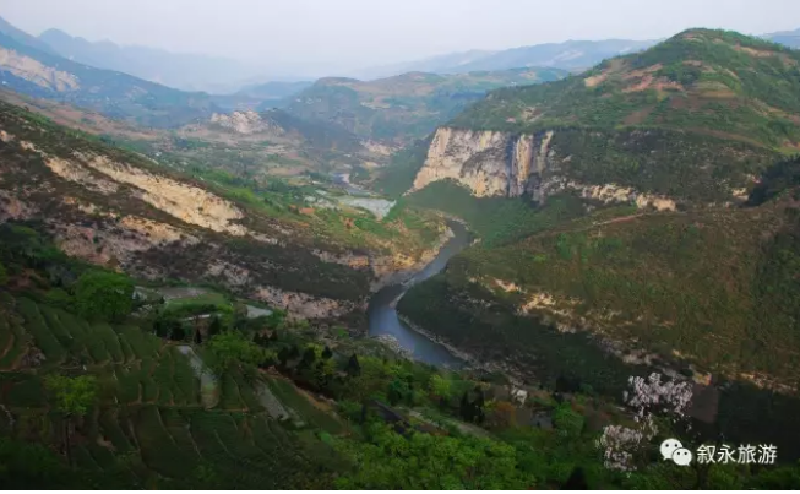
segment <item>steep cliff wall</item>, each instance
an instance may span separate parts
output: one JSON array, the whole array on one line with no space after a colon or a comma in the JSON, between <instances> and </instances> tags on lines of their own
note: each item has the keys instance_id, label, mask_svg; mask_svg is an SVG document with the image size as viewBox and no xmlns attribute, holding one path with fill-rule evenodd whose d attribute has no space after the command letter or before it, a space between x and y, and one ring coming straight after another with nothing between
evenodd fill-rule
<instances>
[{"instance_id":1,"label":"steep cliff wall","mask_svg":"<svg viewBox=\"0 0 800 494\"><path fill-rule=\"evenodd\" d=\"M437 180L454 179L471 189L476 196L517 196L533 190L539 182L538 175L546 166L552 132L545 132L535 135L514 135L506 132L461 130L443 127L437 130L431 143L425 163L415 178L412 190L418 190Z\"/></svg>"},{"instance_id":2,"label":"steep cliff wall","mask_svg":"<svg viewBox=\"0 0 800 494\"><path fill-rule=\"evenodd\" d=\"M604 202L635 203L639 208L652 207L661 210L676 210L678 200L696 203L729 205L744 200L756 177L748 169L750 163L769 162L769 157L757 156L742 148L730 147L716 148L713 141L705 143L695 162L688 162L680 156L680 147L669 147L672 135L647 131L591 132L578 129L540 131L532 134L519 134L497 131L482 131L441 127L434 134L422 167L416 174L410 192L419 190L438 180L452 179L467 187L477 197L494 196L514 197L525 195L537 202L544 202L547 197L569 189L588 199ZM717 179L714 170L726 163L737 170L724 180ZM686 181L681 167L691 167L695 180Z\"/></svg>"}]
</instances>

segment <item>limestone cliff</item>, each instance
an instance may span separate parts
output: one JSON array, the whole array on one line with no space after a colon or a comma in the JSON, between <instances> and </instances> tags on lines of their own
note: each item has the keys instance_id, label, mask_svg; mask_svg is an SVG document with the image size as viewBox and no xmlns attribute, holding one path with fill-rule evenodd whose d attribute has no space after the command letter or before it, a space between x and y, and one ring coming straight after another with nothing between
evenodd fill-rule
<instances>
[{"instance_id":1,"label":"limestone cliff","mask_svg":"<svg viewBox=\"0 0 800 494\"><path fill-rule=\"evenodd\" d=\"M548 131L533 135L514 135L506 132L461 130L443 127L437 130L431 143L425 163L415 178L412 190L418 190L437 180L453 179L470 188L476 196L518 196L526 193L537 194L540 179L548 164L548 159L551 155L549 144L554 132Z\"/></svg>"}]
</instances>

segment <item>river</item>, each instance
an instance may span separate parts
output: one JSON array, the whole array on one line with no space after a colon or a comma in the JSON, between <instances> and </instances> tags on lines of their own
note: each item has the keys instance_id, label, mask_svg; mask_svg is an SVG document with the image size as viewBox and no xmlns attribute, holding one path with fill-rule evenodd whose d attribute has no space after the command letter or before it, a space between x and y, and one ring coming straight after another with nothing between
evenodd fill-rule
<instances>
[{"instance_id":1,"label":"river","mask_svg":"<svg viewBox=\"0 0 800 494\"><path fill-rule=\"evenodd\" d=\"M450 258L462 250L470 244L470 236L466 228L459 223L449 221L449 225L455 236L444 245L435 259L419 272L413 276L410 282L405 285L394 285L386 287L376 293L370 300L368 309L369 331L370 336L389 335L397 339L401 346L412 353L415 359L433 365L446 365L452 368L457 368L463 366L464 362L449 352L446 348L405 326L398 318L394 301L399 300L411 285L422 281L442 271Z\"/></svg>"}]
</instances>

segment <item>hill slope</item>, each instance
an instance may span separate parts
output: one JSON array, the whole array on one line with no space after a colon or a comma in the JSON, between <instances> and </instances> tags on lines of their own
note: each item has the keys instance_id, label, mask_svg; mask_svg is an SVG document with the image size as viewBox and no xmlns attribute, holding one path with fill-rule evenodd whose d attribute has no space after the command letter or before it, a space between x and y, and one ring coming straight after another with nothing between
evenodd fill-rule
<instances>
[{"instance_id":1,"label":"hill slope","mask_svg":"<svg viewBox=\"0 0 800 494\"><path fill-rule=\"evenodd\" d=\"M438 179L454 178L479 195L530 195L539 202L558 190L571 189L603 201L635 201L641 206L655 204L661 208L674 208L681 203L741 201L759 173L782 154L800 150L800 52L764 41L729 32L699 29L687 31L640 54L614 58L581 75L539 85L495 90L438 130L413 184L415 191Z\"/></svg>"},{"instance_id":2,"label":"hill slope","mask_svg":"<svg viewBox=\"0 0 800 494\"><path fill-rule=\"evenodd\" d=\"M615 58L582 75L538 86L496 90L435 133L405 201L438 209L466 219L483 240L451 260L444 274L413 287L398 304L398 310L419 326L481 359L510 367L523 376L557 380L568 375L595 390L612 394L616 365L653 366L716 387L722 398L718 425L730 438L756 423L782 426L758 432L782 441L781 427L792 427L790 414L765 407L779 393L797 404L800 369L798 257L798 161L785 156L800 144L800 52L739 34L712 30L689 30L641 54ZM739 411L722 413L722 403Z\"/></svg>"},{"instance_id":3,"label":"hill slope","mask_svg":"<svg viewBox=\"0 0 800 494\"><path fill-rule=\"evenodd\" d=\"M361 81L343 78L324 78L288 100L287 110L305 118L322 120L335 123L363 138L379 141L402 143L425 136L438 125L446 121L469 104L481 98L487 90L503 86L531 84L561 78L565 73L559 70L530 68L493 72L475 72L461 75L445 76L418 72L372 81Z\"/></svg>"},{"instance_id":4,"label":"hill slope","mask_svg":"<svg viewBox=\"0 0 800 494\"><path fill-rule=\"evenodd\" d=\"M147 279L173 278L188 281L211 280L237 292L277 304L308 317L336 317L354 310L370 292L371 284L415 264L437 240L442 221L404 209L391 220L379 221L368 212L351 208L308 210L306 215L297 211L308 206L305 197L316 194L316 188L294 186L275 181L257 184L218 169L202 171L193 177L173 172L142 156L116 148L4 103L0 115L0 199L0 218L41 219L65 251L98 264L118 267ZM413 233L405 230L404 221L421 222Z\"/></svg>"}]
</instances>

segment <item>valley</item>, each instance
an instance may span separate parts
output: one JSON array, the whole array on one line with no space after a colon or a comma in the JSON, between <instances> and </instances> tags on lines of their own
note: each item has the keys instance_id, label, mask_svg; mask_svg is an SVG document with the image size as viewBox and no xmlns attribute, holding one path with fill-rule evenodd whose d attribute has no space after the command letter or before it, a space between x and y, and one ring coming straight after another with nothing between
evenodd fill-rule
<instances>
[{"instance_id":1,"label":"valley","mask_svg":"<svg viewBox=\"0 0 800 494\"><path fill-rule=\"evenodd\" d=\"M0 407L0 485L7 488L290 489L562 489L755 489L800 487L797 413L800 396L800 51L791 48L791 33L774 33L774 42L725 30L694 28L657 41L604 40L471 53L418 62L432 72L406 71L370 81L336 76L312 81L254 83L225 93L190 92L187 74L167 73L178 89L157 83L161 61L144 64L139 48L113 45L112 58L96 43L53 31L34 37L3 21L0 25ZM780 450L775 464L695 463L689 469L661 459L657 445L672 436L693 450L705 444L774 445ZM192 58L193 74L227 61ZM61 52L48 45L54 39L70 41ZM191 60L163 51L164 60Z\"/></svg>"}]
</instances>

